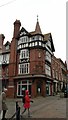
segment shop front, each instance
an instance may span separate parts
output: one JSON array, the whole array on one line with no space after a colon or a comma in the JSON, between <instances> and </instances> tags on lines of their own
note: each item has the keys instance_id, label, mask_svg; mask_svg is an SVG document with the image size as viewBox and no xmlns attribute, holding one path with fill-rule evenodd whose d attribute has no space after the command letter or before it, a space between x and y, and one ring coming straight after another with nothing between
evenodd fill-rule
<instances>
[{"instance_id":1,"label":"shop front","mask_svg":"<svg viewBox=\"0 0 68 120\"><path fill-rule=\"evenodd\" d=\"M29 80L20 80L22 81L18 81L17 84L17 97L19 97L23 96L25 90L29 90L29 95L31 95L31 88L32 82Z\"/></svg>"},{"instance_id":2,"label":"shop front","mask_svg":"<svg viewBox=\"0 0 68 120\"><path fill-rule=\"evenodd\" d=\"M52 87L52 82L47 80L46 83L46 95L48 96L52 95L52 90L53 92Z\"/></svg>"},{"instance_id":3,"label":"shop front","mask_svg":"<svg viewBox=\"0 0 68 120\"><path fill-rule=\"evenodd\" d=\"M53 94L56 94L58 90L58 82L59 81L55 80L53 82Z\"/></svg>"},{"instance_id":4,"label":"shop front","mask_svg":"<svg viewBox=\"0 0 68 120\"><path fill-rule=\"evenodd\" d=\"M15 89L15 96L18 97L22 97L24 95L24 91L27 90L29 90L29 94L31 97L44 96L44 97L48 95L48 96L52 95L52 90L53 92L52 87L53 89L52 82L47 80L46 82L46 79L40 78L33 78L31 79L20 79L16 80L15 85L16 86Z\"/></svg>"}]
</instances>

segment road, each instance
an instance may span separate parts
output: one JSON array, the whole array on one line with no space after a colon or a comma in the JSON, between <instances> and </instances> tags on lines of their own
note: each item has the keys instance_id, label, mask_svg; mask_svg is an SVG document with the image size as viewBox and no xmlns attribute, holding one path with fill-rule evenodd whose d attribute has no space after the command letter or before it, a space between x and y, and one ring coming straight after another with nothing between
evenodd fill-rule
<instances>
[{"instance_id":1,"label":"road","mask_svg":"<svg viewBox=\"0 0 68 120\"><path fill-rule=\"evenodd\" d=\"M66 101L68 98L60 98L60 96L49 96L47 97L38 97L33 99L33 101L35 102L31 103L31 108L30 109L32 117L33 118L66 118ZM7 99L8 110L6 116L6 118L10 118L14 113L15 111L15 106L16 108L15 104L17 100L21 109L20 111L22 112L23 110L22 100L20 99ZM23 114L23 118L27 118L28 117L27 112L27 111Z\"/></svg>"},{"instance_id":2,"label":"road","mask_svg":"<svg viewBox=\"0 0 68 120\"><path fill-rule=\"evenodd\" d=\"M45 99L45 97L41 102L43 103L39 105L39 103L37 107L35 107L35 111L33 108L33 117L36 118L66 118L66 99L62 98L64 99L61 99L57 97L51 97L50 99L48 98Z\"/></svg>"}]
</instances>

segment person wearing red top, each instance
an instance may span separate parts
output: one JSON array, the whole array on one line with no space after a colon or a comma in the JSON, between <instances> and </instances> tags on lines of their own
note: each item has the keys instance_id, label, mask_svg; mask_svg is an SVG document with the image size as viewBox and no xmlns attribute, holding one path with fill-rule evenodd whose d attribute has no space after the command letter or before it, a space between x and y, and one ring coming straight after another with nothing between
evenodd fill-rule
<instances>
[{"instance_id":1,"label":"person wearing red top","mask_svg":"<svg viewBox=\"0 0 68 120\"><path fill-rule=\"evenodd\" d=\"M27 108L28 110L28 117L30 117L30 111L29 110L30 106L30 102L32 102L34 101L31 101L29 95L29 91L27 89L25 92L25 97L24 108L24 112L23 110L22 115L26 110Z\"/></svg>"}]
</instances>

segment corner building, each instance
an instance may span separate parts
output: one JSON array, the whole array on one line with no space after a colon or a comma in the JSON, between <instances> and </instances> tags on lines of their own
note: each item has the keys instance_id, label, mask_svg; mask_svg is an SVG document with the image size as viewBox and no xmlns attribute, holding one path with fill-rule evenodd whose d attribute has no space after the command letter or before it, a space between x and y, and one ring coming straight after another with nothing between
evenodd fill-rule
<instances>
[{"instance_id":1,"label":"corner building","mask_svg":"<svg viewBox=\"0 0 68 120\"><path fill-rule=\"evenodd\" d=\"M52 85L51 72L51 61L52 55L54 51L54 47L52 38L51 33L43 35L41 31L41 29L38 20L37 21L35 29L36 30L32 32L28 32L25 28L22 27L20 31L20 25L21 25L20 21L16 20L14 24L14 34L11 45L10 62L11 63L9 66L9 76L11 76L10 79L9 84L11 84L10 86L9 89L13 89L14 87L14 93L18 93L14 95L15 97L18 96L18 97L22 96L24 90L27 89L28 89L31 96L34 97L38 96L39 95L46 96L46 94L50 95L52 94L52 90L51 85ZM11 85L13 86L12 88Z\"/></svg>"},{"instance_id":2,"label":"corner building","mask_svg":"<svg viewBox=\"0 0 68 120\"><path fill-rule=\"evenodd\" d=\"M42 32L39 23L38 19L37 18L36 28L35 26L35 31L29 32L23 27L20 30L21 22L18 20L17 19L14 23L14 31L12 40L10 46L10 50L9 52L10 54L8 66L8 75L6 84L7 90L8 88L7 95L9 97L19 97L23 96L23 94L24 90L28 89L31 96L31 97L35 97L41 95L39 96L53 95L53 94L55 87L53 86L54 80L52 76L52 56L54 56L54 54L55 50L51 33L46 34L42 34ZM7 42L6 46L6 48L8 44ZM6 66L6 64L3 65ZM5 78L6 80L6 75ZM59 82L59 79L58 80Z\"/></svg>"}]
</instances>

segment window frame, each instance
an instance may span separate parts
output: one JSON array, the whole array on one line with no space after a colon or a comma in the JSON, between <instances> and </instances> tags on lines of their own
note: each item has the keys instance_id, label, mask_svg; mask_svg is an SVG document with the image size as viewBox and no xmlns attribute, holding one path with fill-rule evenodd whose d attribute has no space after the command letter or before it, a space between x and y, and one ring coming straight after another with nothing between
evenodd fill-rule
<instances>
[{"instance_id":1,"label":"window frame","mask_svg":"<svg viewBox=\"0 0 68 120\"><path fill-rule=\"evenodd\" d=\"M23 63L19 64L18 70L18 74L29 74L29 63Z\"/></svg>"},{"instance_id":2,"label":"window frame","mask_svg":"<svg viewBox=\"0 0 68 120\"><path fill-rule=\"evenodd\" d=\"M51 76L51 67L47 64L45 64L45 71L46 75Z\"/></svg>"}]
</instances>

